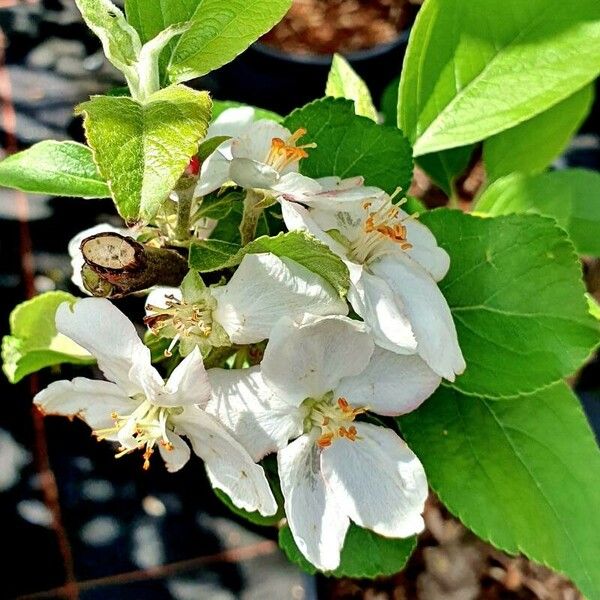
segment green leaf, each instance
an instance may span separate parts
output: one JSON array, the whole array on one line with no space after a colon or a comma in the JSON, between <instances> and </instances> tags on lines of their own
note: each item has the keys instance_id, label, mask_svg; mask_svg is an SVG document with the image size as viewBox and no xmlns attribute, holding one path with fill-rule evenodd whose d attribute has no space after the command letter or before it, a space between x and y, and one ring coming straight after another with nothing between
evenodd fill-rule
<instances>
[{"instance_id":1,"label":"green leaf","mask_svg":"<svg viewBox=\"0 0 600 600\"><path fill-rule=\"evenodd\" d=\"M594 87L589 85L547 110L533 118L488 139L484 142L483 156L489 182L514 172L537 173L546 169L566 148L572 135L578 130L589 112L594 98Z\"/></svg>"},{"instance_id":2,"label":"green leaf","mask_svg":"<svg viewBox=\"0 0 600 600\"><path fill-rule=\"evenodd\" d=\"M345 98L354 102L356 114L366 117L376 122L378 119L378 113L375 107L369 90L366 84L354 70L346 59L339 54L335 54L333 58L331 69L329 73L325 92L327 96L337 98Z\"/></svg>"},{"instance_id":3,"label":"green leaf","mask_svg":"<svg viewBox=\"0 0 600 600\"><path fill-rule=\"evenodd\" d=\"M10 315L10 335L5 336L2 341L2 350L3 370L11 383L17 383L24 377L43 368L63 363L86 364L94 364L94 359L87 351L65 336L57 332L55 324L55 314L59 305L65 302L74 302L78 299L66 292L55 291L42 294L17 306Z\"/></svg>"},{"instance_id":4,"label":"green leaf","mask_svg":"<svg viewBox=\"0 0 600 600\"><path fill-rule=\"evenodd\" d=\"M383 115L385 124L394 125L398 123L398 100L399 84L400 78L398 77L393 80L385 89L382 96L380 110Z\"/></svg>"},{"instance_id":5,"label":"green leaf","mask_svg":"<svg viewBox=\"0 0 600 600\"><path fill-rule=\"evenodd\" d=\"M335 175L342 177L363 176L367 185L379 187L392 194L398 186L407 191L412 179L413 164L411 147L401 131L395 127L377 124L369 119L355 114L353 102L343 99L325 98L313 102L291 113L284 121L284 125L292 131L302 128L307 129L306 142L317 142L317 148L309 150L309 157L301 162L301 172L310 177L320 177Z\"/></svg>"},{"instance_id":6,"label":"green leaf","mask_svg":"<svg viewBox=\"0 0 600 600\"><path fill-rule=\"evenodd\" d=\"M291 6L291 0L227 0L203 0L198 6L192 17L192 27L181 37L174 50L168 68L169 79L174 82L181 82L204 75L231 61L261 36L279 22Z\"/></svg>"},{"instance_id":7,"label":"green leaf","mask_svg":"<svg viewBox=\"0 0 600 600\"><path fill-rule=\"evenodd\" d=\"M466 372L457 379L453 386L464 393L494 397L507 397L530 392L557 381L577 370L599 342L598 327L587 311L580 264L564 231L557 227L553 220L535 215L513 215L501 217L482 218L446 209L425 212L420 220L431 229L441 246L451 255L451 269L439 286L450 306L457 328L459 340L467 365Z\"/></svg>"},{"instance_id":8,"label":"green leaf","mask_svg":"<svg viewBox=\"0 0 600 600\"><path fill-rule=\"evenodd\" d=\"M84 145L69 141L61 142L47 140L36 144L24 151L9 156L0 162L0 185L30 193L89 198L105 198L110 196L108 186L99 173L92 156L92 151Z\"/></svg>"},{"instance_id":9,"label":"green leaf","mask_svg":"<svg viewBox=\"0 0 600 600\"><path fill-rule=\"evenodd\" d=\"M191 19L201 0L178 0L174 1L154 0L125 0L125 10L128 22L134 27L140 36L142 44L152 39L169 26L187 21Z\"/></svg>"},{"instance_id":10,"label":"green leaf","mask_svg":"<svg viewBox=\"0 0 600 600\"><path fill-rule=\"evenodd\" d=\"M567 11L563 0L503 0L479 0L475 2L460 0L428 0L421 9L412 30L402 73L399 106L401 127L414 144L415 156L474 143L528 120L565 99L595 79L600 69L600 3L596 0L580 0L569 4Z\"/></svg>"},{"instance_id":11,"label":"green leaf","mask_svg":"<svg viewBox=\"0 0 600 600\"><path fill-rule=\"evenodd\" d=\"M512 555L519 552L570 577L589 598L599 598L600 572L598 568L598 533L600 529L600 485L600 454L578 400L564 383L560 382L533 395L500 401L462 396L458 391L442 387L418 410L401 418L400 423L407 442L423 462L430 485L450 511L481 538Z\"/></svg>"},{"instance_id":12,"label":"green leaf","mask_svg":"<svg viewBox=\"0 0 600 600\"><path fill-rule=\"evenodd\" d=\"M219 100L213 100L213 111L212 113L213 121L224 111L231 108L237 108L248 105L239 102ZM255 120L266 119L272 120L278 123L283 122L283 117L275 112L261 108L252 106L255 111Z\"/></svg>"},{"instance_id":13,"label":"green leaf","mask_svg":"<svg viewBox=\"0 0 600 600\"><path fill-rule=\"evenodd\" d=\"M600 304L589 292L586 296L588 304L588 308L590 313L595 319L600 320Z\"/></svg>"},{"instance_id":14,"label":"green leaf","mask_svg":"<svg viewBox=\"0 0 600 600\"><path fill-rule=\"evenodd\" d=\"M334 287L342 297L347 293L350 283L348 270L343 261L324 244L306 232L295 231L286 233L281 233L274 237L263 236L256 239L241 249L238 245L214 239L210 239L192 243L190 250L189 263L190 267L201 272L208 272L233 267L239 264L246 254L255 253L265 253L269 252L279 257L293 260L324 279Z\"/></svg>"},{"instance_id":15,"label":"green leaf","mask_svg":"<svg viewBox=\"0 0 600 600\"><path fill-rule=\"evenodd\" d=\"M97 96L79 106L77 110L84 115L86 135L101 173L107 181L117 208L122 217L129 222L140 220L146 222L153 218L170 193L188 164L191 157L197 153L199 143L205 136L210 116L211 102L208 93L195 91L184 86L171 86L152 95L144 105L130 98Z\"/></svg>"},{"instance_id":16,"label":"green leaf","mask_svg":"<svg viewBox=\"0 0 600 600\"><path fill-rule=\"evenodd\" d=\"M493 215L504 215L514 213L535 213L553 217L566 230L579 253L600 256L600 173L583 169L570 169L529 176L516 173L498 180L483 192L476 206L476 211Z\"/></svg>"},{"instance_id":17,"label":"green leaf","mask_svg":"<svg viewBox=\"0 0 600 600\"><path fill-rule=\"evenodd\" d=\"M189 266L194 269L202 273L217 271L235 266L242 260L239 256L241 245L213 238L192 243L190 247L189 260Z\"/></svg>"},{"instance_id":18,"label":"green leaf","mask_svg":"<svg viewBox=\"0 0 600 600\"><path fill-rule=\"evenodd\" d=\"M263 526L272 526L277 524L285 516L281 507L279 509L274 515L268 516L263 516L257 511L249 512L236 506L227 495L222 490L214 488L213 490L216 496L235 514L256 525Z\"/></svg>"},{"instance_id":19,"label":"green leaf","mask_svg":"<svg viewBox=\"0 0 600 600\"><path fill-rule=\"evenodd\" d=\"M386 538L370 531L351 524L347 534L341 554L340 566L329 574L335 577L370 578L397 573L402 570L416 547L416 537L401 539ZM295 563L310 574L314 574L319 571L300 552L292 536L290 528L286 525L279 530L279 544L290 561Z\"/></svg>"},{"instance_id":20,"label":"green leaf","mask_svg":"<svg viewBox=\"0 0 600 600\"><path fill-rule=\"evenodd\" d=\"M419 165L450 198L454 193L454 181L462 174L463 174L469 165L475 146L471 145L458 148L455 148L421 156L416 161Z\"/></svg>"}]
</instances>

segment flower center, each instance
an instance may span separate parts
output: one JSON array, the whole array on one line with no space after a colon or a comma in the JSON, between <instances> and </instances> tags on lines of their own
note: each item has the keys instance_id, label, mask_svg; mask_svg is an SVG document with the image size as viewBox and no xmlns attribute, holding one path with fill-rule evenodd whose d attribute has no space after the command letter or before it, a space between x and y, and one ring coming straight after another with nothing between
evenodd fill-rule
<instances>
[{"instance_id":1,"label":"flower center","mask_svg":"<svg viewBox=\"0 0 600 600\"><path fill-rule=\"evenodd\" d=\"M172 429L169 421L169 417L180 412L182 408L174 407L163 407L157 406L144 399L138 408L132 413L124 416L114 412L110 415L114 422L114 426L93 431L93 435L100 441L109 437L117 436L121 444L116 455L116 459L138 450L143 450L143 470L148 470L150 466L150 459L154 451L154 447L158 444L168 451L172 451L174 447L167 436Z\"/></svg>"},{"instance_id":2,"label":"flower center","mask_svg":"<svg viewBox=\"0 0 600 600\"><path fill-rule=\"evenodd\" d=\"M389 199L377 209L373 209L373 203L368 201L363 204L365 215L361 224L361 233L351 245L350 251L353 257L360 263L365 263L390 252L390 242L405 252L413 247L407 237L407 229L404 223L410 216L402 218L399 205L394 205Z\"/></svg>"},{"instance_id":3,"label":"flower center","mask_svg":"<svg viewBox=\"0 0 600 600\"><path fill-rule=\"evenodd\" d=\"M320 428L321 434L317 441L317 445L322 448L329 447L336 438L345 438L354 442L357 438L357 428L352 424L357 416L368 411L363 407L355 408L350 405L345 398L341 397L334 402L332 392L319 399L310 399L306 401L308 412L305 422L305 430L311 430L315 427Z\"/></svg>"},{"instance_id":4,"label":"flower center","mask_svg":"<svg viewBox=\"0 0 600 600\"><path fill-rule=\"evenodd\" d=\"M171 356L173 348L181 338L197 338L199 342L207 341L213 332L214 326L212 314L216 304L215 300L207 297L205 301L194 303L188 303L169 294L166 298L166 307L158 307L148 304L146 308L149 314L144 318L144 322L156 336L173 337L172 341L165 353L166 356Z\"/></svg>"},{"instance_id":5,"label":"flower center","mask_svg":"<svg viewBox=\"0 0 600 600\"><path fill-rule=\"evenodd\" d=\"M297 146L297 142L307 133L306 129L300 128L285 141L280 138L272 138L271 147L264 162L281 173L284 169L293 164L309 156L305 149L317 147L315 143L308 144Z\"/></svg>"}]
</instances>

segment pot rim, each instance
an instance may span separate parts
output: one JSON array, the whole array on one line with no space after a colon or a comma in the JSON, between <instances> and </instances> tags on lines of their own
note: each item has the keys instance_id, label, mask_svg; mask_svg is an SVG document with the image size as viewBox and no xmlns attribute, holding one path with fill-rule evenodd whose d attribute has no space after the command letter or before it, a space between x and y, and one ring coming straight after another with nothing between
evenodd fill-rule
<instances>
[{"instance_id":1,"label":"pot rim","mask_svg":"<svg viewBox=\"0 0 600 600\"><path fill-rule=\"evenodd\" d=\"M250 47L259 53L267 56L271 58L307 65L324 66L329 66L332 62L334 54L303 54L291 52L286 52L270 45L257 41ZM411 29L405 29L398 33L397 37L390 41L366 49L338 53L353 63L369 60L378 57L407 43Z\"/></svg>"}]
</instances>

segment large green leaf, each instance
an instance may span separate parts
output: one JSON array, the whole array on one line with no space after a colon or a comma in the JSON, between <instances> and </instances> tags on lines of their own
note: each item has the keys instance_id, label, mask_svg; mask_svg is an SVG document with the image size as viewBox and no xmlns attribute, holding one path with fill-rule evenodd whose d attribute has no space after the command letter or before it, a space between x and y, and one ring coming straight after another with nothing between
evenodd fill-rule
<instances>
[{"instance_id":1,"label":"large green leaf","mask_svg":"<svg viewBox=\"0 0 600 600\"><path fill-rule=\"evenodd\" d=\"M0 162L0 185L31 193L88 198L103 198L111 196L108 187L99 173L92 156L90 148L74 142L60 142L48 140L38 143L26 150L9 156Z\"/></svg>"},{"instance_id":2,"label":"large green leaf","mask_svg":"<svg viewBox=\"0 0 600 600\"><path fill-rule=\"evenodd\" d=\"M2 350L3 370L11 383L16 383L26 376L43 368L63 363L91 364L95 361L87 351L65 336L57 332L55 324L55 314L59 305L65 302L74 302L77 298L65 292L57 291L42 294L17 306L10 315L10 335L5 336L2 341Z\"/></svg>"},{"instance_id":3,"label":"large green leaf","mask_svg":"<svg viewBox=\"0 0 600 600\"><path fill-rule=\"evenodd\" d=\"M592 104L594 95L593 86L589 85L547 110L533 118L485 140L483 154L488 180L494 180L514 172L535 173L545 170L566 148L572 135L578 130L588 113Z\"/></svg>"},{"instance_id":4,"label":"large green leaf","mask_svg":"<svg viewBox=\"0 0 600 600\"><path fill-rule=\"evenodd\" d=\"M418 157L417 162L420 167L425 170L438 186L449 196L454 195L454 182L467 168L470 162L475 147L472 145L462 147L449 149Z\"/></svg>"},{"instance_id":5,"label":"large green leaf","mask_svg":"<svg viewBox=\"0 0 600 600\"><path fill-rule=\"evenodd\" d=\"M500 401L465 396L454 390L442 387L418 410L399 419L407 442L423 462L431 486L446 506L480 537L509 553L522 553L569 576L590 599L600 597L600 571L598 567L598 549L600 545L600 454L579 402L563 382L531 395Z\"/></svg>"},{"instance_id":6,"label":"large green leaf","mask_svg":"<svg viewBox=\"0 0 600 600\"><path fill-rule=\"evenodd\" d=\"M101 173L107 181L117 208L122 217L130 222L151 220L170 193L198 148L198 144L205 136L210 117L211 103L208 93L196 91L177 84L153 94L143 105L130 98L120 97L97 96L79 106L77 111L84 114L86 135Z\"/></svg>"},{"instance_id":7,"label":"large green leaf","mask_svg":"<svg viewBox=\"0 0 600 600\"><path fill-rule=\"evenodd\" d=\"M600 256L600 173L583 169L571 169L529 176L516 173L496 181L483 192L476 206L476 211L493 215L502 215L514 213L537 213L552 217L566 230L579 253Z\"/></svg>"},{"instance_id":8,"label":"large green leaf","mask_svg":"<svg viewBox=\"0 0 600 600\"><path fill-rule=\"evenodd\" d=\"M462 0L428 0L420 12L412 31L402 74L399 106L401 126L413 143L416 156L476 142L523 122L548 109L594 80L600 70L600 3L596 0L577 0L566 7L563 0L479 0L470 2Z\"/></svg>"},{"instance_id":9,"label":"large green leaf","mask_svg":"<svg viewBox=\"0 0 600 600\"><path fill-rule=\"evenodd\" d=\"M284 125L292 131L302 128L307 129L306 142L317 142L317 148L309 150L309 157L301 162L301 172L312 177L321 177L335 175L342 177L363 176L367 185L379 187L392 194L398 186L407 191L411 181L413 165L411 146L400 130L393 126L379 125L365 117L354 114L354 102L343 99L325 98L313 102L291 113L284 121Z\"/></svg>"},{"instance_id":10,"label":"large green leaf","mask_svg":"<svg viewBox=\"0 0 600 600\"><path fill-rule=\"evenodd\" d=\"M215 239L210 239L193 243L190 248L189 265L200 272L208 272L233 267L239 264L245 255L251 253L264 253L269 252L279 257L293 260L313 272L319 275L334 287L342 297L346 294L350 285L349 272L343 261L324 244L311 235L304 232L296 231L279 234L273 237L263 236L256 239L241 249L238 245Z\"/></svg>"},{"instance_id":11,"label":"large green leaf","mask_svg":"<svg viewBox=\"0 0 600 600\"><path fill-rule=\"evenodd\" d=\"M356 114L367 117L376 122L378 119L378 114L373 102L370 92L366 84L354 70L345 58L339 54L335 54L333 58L331 69L329 73L325 92L327 96L352 100L355 105L355 110Z\"/></svg>"},{"instance_id":12,"label":"large green leaf","mask_svg":"<svg viewBox=\"0 0 600 600\"><path fill-rule=\"evenodd\" d=\"M341 556L340 566L330 574L336 577L373 578L384 575L391 575L401 571L410 557L416 546L416 538L396 539L383 537L370 531L351 524L347 534ZM318 571L299 551L287 524L279 530L279 544L288 558L309 573L314 574Z\"/></svg>"},{"instance_id":13,"label":"large green leaf","mask_svg":"<svg viewBox=\"0 0 600 600\"><path fill-rule=\"evenodd\" d=\"M169 78L174 82L181 82L204 75L231 61L261 36L279 22L292 5L290 0L211 0L203 0L198 6L192 17L192 26L180 39L173 52L168 69Z\"/></svg>"},{"instance_id":14,"label":"large green leaf","mask_svg":"<svg viewBox=\"0 0 600 600\"><path fill-rule=\"evenodd\" d=\"M178 0L174 1L156 0L125 0L125 9L128 22L136 29L143 43L152 39L169 26L187 21L191 19L201 0Z\"/></svg>"},{"instance_id":15,"label":"large green leaf","mask_svg":"<svg viewBox=\"0 0 600 600\"><path fill-rule=\"evenodd\" d=\"M449 304L457 327L459 340L468 367L453 385L467 394L504 397L531 392L565 377L580 367L600 340L597 325L587 310L580 264L566 233L551 219L535 215L517 215L483 218L445 209L426 212L421 217L422 222L432 230L440 244L451 255L451 269L440 286Z\"/></svg>"}]
</instances>

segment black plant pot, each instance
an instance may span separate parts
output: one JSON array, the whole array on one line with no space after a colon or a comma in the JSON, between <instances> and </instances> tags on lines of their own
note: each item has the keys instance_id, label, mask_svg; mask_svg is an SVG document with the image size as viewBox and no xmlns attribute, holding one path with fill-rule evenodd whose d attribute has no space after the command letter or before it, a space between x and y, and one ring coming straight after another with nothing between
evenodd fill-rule
<instances>
[{"instance_id":1,"label":"black plant pot","mask_svg":"<svg viewBox=\"0 0 600 600\"><path fill-rule=\"evenodd\" d=\"M332 60L332 55L305 55L286 53L261 43L256 43L234 61L219 71L214 82L214 93L216 98L235 100L275 111L285 115L295 108L324 95L325 87ZM377 104L386 85L400 73L408 39L408 30L400 34L394 41L366 50L343 53L353 67L366 82Z\"/></svg>"}]
</instances>

